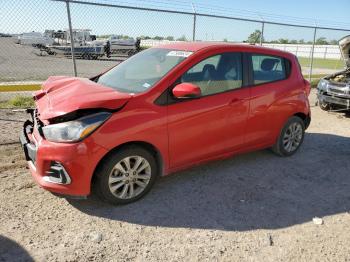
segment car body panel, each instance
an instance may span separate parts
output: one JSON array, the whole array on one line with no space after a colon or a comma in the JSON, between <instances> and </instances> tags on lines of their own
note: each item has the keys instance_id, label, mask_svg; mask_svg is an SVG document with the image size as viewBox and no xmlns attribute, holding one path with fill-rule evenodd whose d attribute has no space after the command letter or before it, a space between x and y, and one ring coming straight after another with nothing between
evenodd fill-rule
<instances>
[{"instance_id":1,"label":"car body panel","mask_svg":"<svg viewBox=\"0 0 350 262\"><path fill-rule=\"evenodd\" d=\"M196 162L211 155L231 151L243 145L245 133L245 126L249 108L249 89L241 89L216 95L212 95L189 101L182 102L169 105L168 112L169 155L172 168L177 168L181 166L186 166L187 163Z\"/></svg>"},{"instance_id":2,"label":"car body panel","mask_svg":"<svg viewBox=\"0 0 350 262\"><path fill-rule=\"evenodd\" d=\"M99 108L112 109L117 109L123 106L132 96L131 94L121 93L111 88L102 86L88 79L71 77L58 76L60 77L50 77L47 81L43 83L42 89L34 93L34 97L38 111L41 120L46 120L63 115L81 109Z\"/></svg>"},{"instance_id":3,"label":"car body panel","mask_svg":"<svg viewBox=\"0 0 350 262\"><path fill-rule=\"evenodd\" d=\"M306 115L310 115L310 108L307 96L310 91L308 90L307 84L303 78L300 71L297 70L298 67L294 60L290 60L294 69L288 78L283 80L252 86L250 87L251 91L250 102L250 113L248 119L246 140L248 145L261 144L271 145L275 142L281 129L289 117L298 113L302 113ZM295 88L296 85L302 88Z\"/></svg>"},{"instance_id":4,"label":"car body panel","mask_svg":"<svg viewBox=\"0 0 350 262\"><path fill-rule=\"evenodd\" d=\"M44 139L36 140L37 155L35 165L30 160L28 163L33 178L43 188L55 193L73 196L86 196L90 194L91 186L91 179L95 169L102 158L102 157L106 155L108 151L106 149L95 143L95 138L89 137L82 142L69 144L63 143L54 143ZM67 185L56 184L45 181L44 177L47 176L51 161L57 161L63 164L73 183ZM37 133L36 138L40 137Z\"/></svg>"}]
</instances>

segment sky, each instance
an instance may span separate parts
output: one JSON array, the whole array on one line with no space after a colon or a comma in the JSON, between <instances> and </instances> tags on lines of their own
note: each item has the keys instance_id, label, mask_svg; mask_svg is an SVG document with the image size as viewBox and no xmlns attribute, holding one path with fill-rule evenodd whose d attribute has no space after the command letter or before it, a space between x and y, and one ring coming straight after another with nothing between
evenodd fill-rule
<instances>
[{"instance_id":1,"label":"sky","mask_svg":"<svg viewBox=\"0 0 350 262\"><path fill-rule=\"evenodd\" d=\"M187 1L183 0L81 0L95 2L185 11L191 12L193 2L196 12L255 19L259 20L308 25L317 25L325 27L334 27L350 29L350 0L316 1L298 0L281 0L277 1L269 0L221 0L216 1L204 0ZM93 34L126 34L135 37L142 35L157 36L172 36L176 38L185 35L188 39L192 39L193 27L193 16L155 12L75 4L71 4L72 23L74 28L84 28L91 29ZM18 33L34 31L42 32L46 29L66 29L68 26L65 3L46 0L0 0L0 32L9 33ZM255 23L197 16L196 27L196 39L203 40L221 40L225 38L231 41L239 41L246 40L250 33L257 29L261 29L261 23ZM291 27L265 24L264 33L265 40L275 40L280 38L312 40L313 34L313 29ZM326 30L318 30L317 37L325 37L330 40L337 39L350 34L350 32Z\"/></svg>"}]
</instances>

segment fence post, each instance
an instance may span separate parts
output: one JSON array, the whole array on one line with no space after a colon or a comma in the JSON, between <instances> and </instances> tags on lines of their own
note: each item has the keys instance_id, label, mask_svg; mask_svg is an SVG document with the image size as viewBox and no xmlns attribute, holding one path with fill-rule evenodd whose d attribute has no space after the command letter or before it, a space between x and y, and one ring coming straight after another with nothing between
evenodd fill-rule
<instances>
[{"instance_id":1,"label":"fence post","mask_svg":"<svg viewBox=\"0 0 350 262\"><path fill-rule=\"evenodd\" d=\"M193 35L192 40L195 41L196 39L196 12L195 8L194 3L191 3L193 11L194 16L193 19Z\"/></svg>"},{"instance_id":2,"label":"fence post","mask_svg":"<svg viewBox=\"0 0 350 262\"><path fill-rule=\"evenodd\" d=\"M266 23L262 22L262 25L260 39L260 45L261 47L263 43L264 31L264 24Z\"/></svg>"},{"instance_id":3,"label":"fence post","mask_svg":"<svg viewBox=\"0 0 350 262\"><path fill-rule=\"evenodd\" d=\"M71 20L70 6L69 1L71 0L66 0L67 15L69 28L70 36L71 53L73 66L74 76L77 77L77 70L75 57L74 50L74 45L73 32Z\"/></svg>"},{"instance_id":4,"label":"fence post","mask_svg":"<svg viewBox=\"0 0 350 262\"><path fill-rule=\"evenodd\" d=\"M313 40L313 42L311 50L311 56L310 65L309 76L309 80L311 83L312 73L313 66L314 54L314 50L316 38L317 28L316 26L314 29Z\"/></svg>"}]
</instances>

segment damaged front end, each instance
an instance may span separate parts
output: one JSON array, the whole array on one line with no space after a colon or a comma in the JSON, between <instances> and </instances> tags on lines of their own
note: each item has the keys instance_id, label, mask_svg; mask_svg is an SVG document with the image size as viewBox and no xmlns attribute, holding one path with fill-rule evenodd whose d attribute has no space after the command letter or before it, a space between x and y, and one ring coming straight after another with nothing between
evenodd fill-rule
<instances>
[{"instance_id":1,"label":"damaged front end","mask_svg":"<svg viewBox=\"0 0 350 262\"><path fill-rule=\"evenodd\" d=\"M101 86L87 79L60 77L51 77L43 84L42 89L34 94L36 108L26 110L30 117L24 124L20 134L20 141L33 178L42 187L52 192L77 197L83 197L89 194L91 186L88 182L97 163L106 153L106 149L95 142L91 136L98 129L115 113L123 109L133 95L121 93L109 88Z\"/></svg>"},{"instance_id":2,"label":"damaged front end","mask_svg":"<svg viewBox=\"0 0 350 262\"><path fill-rule=\"evenodd\" d=\"M318 103L321 109L326 110L334 109L335 110L350 110L350 58L349 54L350 46L350 36L348 36L343 38L339 41L339 45L342 56L346 64L346 68L344 71L338 72L323 78L319 82L317 88L317 93Z\"/></svg>"},{"instance_id":3,"label":"damaged front end","mask_svg":"<svg viewBox=\"0 0 350 262\"><path fill-rule=\"evenodd\" d=\"M103 147L95 143L93 138L88 138L91 134L112 116L112 112L93 109L73 112L42 122L37 109L30 109L26 111L30 114L31 118L26 121L20 134L20 141L33 178L42 187L54 193L76 198L83 198L89 194L90 190L89 182L92 175L91 171L95 168L99 159L108 152ZM87 150L92 147L94 150Z\"/></svg>"},{"instance_id":4,"label":"damaged front end","mask_svg":"<svg viewBox=\"0 0 350 262\"><path fill-rule=\"evenodd\" d=\"M320 107L324 110L328 110L332 108L342 109L346 109L346 110L350 109L350 71L348 70L326 77L320 80L317 87L317 95Z\"/></svg>"}]
</instances>

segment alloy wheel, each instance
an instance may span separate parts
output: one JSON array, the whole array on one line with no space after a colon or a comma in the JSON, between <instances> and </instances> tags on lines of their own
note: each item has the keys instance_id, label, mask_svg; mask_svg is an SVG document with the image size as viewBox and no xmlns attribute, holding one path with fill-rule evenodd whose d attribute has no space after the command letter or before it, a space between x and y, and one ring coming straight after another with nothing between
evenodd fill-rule
<instances>
[{"instance_id":1,"label":"alloy wheel","mask_svg":"<svg viewBox=\"0 0 350 262\"><path fill-rule=\"evenodd\" d=\"M151 166L149 162L144 158L140 156L130 156L124 158L117 163L113 168L109 176L108 183L110 191L113 195L121 199L129 199L133 198L137 196L143 192L150 181L151 177Z\"/></svg>"},{"instance_id":2,"label":"alloy wheel","mask_svg":"<svg viewBox=\"0 0 350 262\"><path fill-rule=\"evenodd\" d=\"M285 132L283 138L283 149L290 153L291 152L295 151L299 146L302 140L303 136L303 129L301 124L297 122L292 122L294 123L291 123Z\"/></svg>"}]
</instances>

